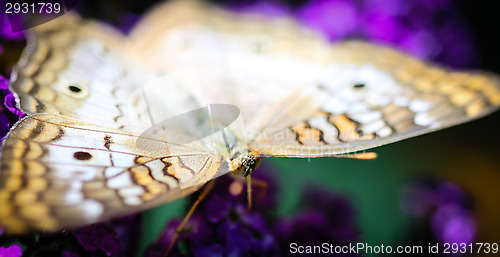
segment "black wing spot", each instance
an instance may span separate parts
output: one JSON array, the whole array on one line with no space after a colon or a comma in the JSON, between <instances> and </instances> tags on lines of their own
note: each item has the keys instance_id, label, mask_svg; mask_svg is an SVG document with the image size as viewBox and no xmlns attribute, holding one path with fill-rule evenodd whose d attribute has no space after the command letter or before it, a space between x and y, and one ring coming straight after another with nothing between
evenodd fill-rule
<instances>
[{"instance_id":1,"label":"black wing spot","mask_svg":"<svg viewBox=\"0 0 500 257\"><path fill-rule=\"evenodd\" d=\"M68 88L71 92L75 93L79 93L82 92L82 88L76 85L69 85Z\"/></svg>"},{"instance_id":2,"label":"black wing spot","mask_svg":"<svg viewBox=\"0 0 500 257\"><path fill-rule=\"evenodd\" d=\"M366 87L367 86L363 83L357 83L353 85L353 88L357 89L361 89Z\"/></svg>"},{"instance_id":3,"label":"black wing spot","mask_svg":"<svg viewBox=\"0 0 500 257\"><path fill-rule=\"evenodd\" d=\"M78 160L88 160L92 158L92 155L90 153L86 152L78 151L80 152L75 152L74 154L74 158Z\"/></svg>"}]
</instances>

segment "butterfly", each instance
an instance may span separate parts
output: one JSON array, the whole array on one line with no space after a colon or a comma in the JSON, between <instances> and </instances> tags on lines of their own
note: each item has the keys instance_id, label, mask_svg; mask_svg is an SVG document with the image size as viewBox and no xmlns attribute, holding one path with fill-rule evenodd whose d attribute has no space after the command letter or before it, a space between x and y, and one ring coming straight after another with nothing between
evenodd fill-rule
<instances>
[{"instance_id":1,"label":"butterfly","mask_svg":"<svg viewBox=\"0 0 500 257\"><path fill-rule=\"evenodd\" d=\"M174 1L159 5L147 14L127 36L101 23L83 19L74 14L68 14L32 29L28 37L28 44L12 76L10 87L16 96L18 107L29 115L16 124L2 143L0 161L0 226L15 234L41 230L52 231L79 226L154 207L190 194L215 177L230 172L248 175L263 157L337 157L453 126L492 113L500 104L499 80L494 74L452 71L413 58L390 48L357 41L332 43L287 17L272 17L232 12L198 1Z\"/></svg>"}]
</instances>

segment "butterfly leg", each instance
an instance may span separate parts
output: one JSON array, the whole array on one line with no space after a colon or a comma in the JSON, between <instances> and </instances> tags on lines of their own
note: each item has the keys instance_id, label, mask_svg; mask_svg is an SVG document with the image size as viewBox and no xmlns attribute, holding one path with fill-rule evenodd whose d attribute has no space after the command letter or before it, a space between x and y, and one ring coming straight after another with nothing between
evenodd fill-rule
<instances>
[{"instance_id":1,"label":"butterfly leg","mask_svg":"<svg viewBox=\"0 0 500 257\"><path fill-rule=\"evenodd\" d=\"M258 201L262 200L266 193L268 189L268 183L264 180L262 180L254 178L249 178L252 176L248 176L246 177L247 187L247 201L248 203L246 212L250 211L252 207L252 188L255 187L259 187L260 189L257 197Z\"/></svg>"},{"instance_id":2,"label":"butterfly leg","mask_svg":"<svg viewBox=\"0 0 500 257\"><path fill-rule=\"evenodd\" d=\"M177 228L175 232L175 234L166 251L163 256L163 257L167 257L170 252L175 244L179 236L187 222L192 215L195 210L201 202L205 199L209 192L213 189L215 182L215 180L211 180L205 187L191 207L179 226Z\"/></svg>"},{"instance_id":3,"label":"butterfly leg","mask_svg":"<svg viewBox=\"0 0 500 257\"><path fill-rule=\"evenodd\" d=\"M260 189L257 197L258 201L262 200L267 192L268 191L268 187L269 185L267 181L259 179L253 178L251 182L251 185L254 187L259 187Z\"/></svg>"},{"instance_id":4,"label":"butterfly leg","mask_svg":"<svg viewBox=\"0 0 500 257\"><path fill-rule=\"evenodd\" d=\"M260 189L257 198L258 202L259 201L263 198L267 191L268 187L268 183L264 180L257 179L255 178L251 178L251 175L250 175L246 177L242 177L242 176L230 173L232 178L238 181L244 182L242 181L245 180L247 188L247 206L246 213L250 211L253 205L252 190L253 187L259 187Z\"/></svg>"},{"instance_id":5,"label":"butterfly leg","mask_svg":"<svg viewBox=\"0 0 500 257\"><path fill-rule=\"evenodd\" d=\"M247 208L245 212L247 213L251 210L252 206L252 180L250 175L246 177L247 187Z\"/></svg>"}]
</instances>

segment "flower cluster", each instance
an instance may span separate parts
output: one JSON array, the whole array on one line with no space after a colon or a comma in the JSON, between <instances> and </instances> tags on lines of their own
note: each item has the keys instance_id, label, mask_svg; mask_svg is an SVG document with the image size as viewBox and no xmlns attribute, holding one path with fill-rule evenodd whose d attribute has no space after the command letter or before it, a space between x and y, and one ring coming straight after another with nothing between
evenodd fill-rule
<instances>
[{"instance_id":1,"label":"flower cluster","mask_svg":"<svg viewBox=\"0 0 500 257\"><path fill-rule=\"evenodd\" d=\"M349 39L361 39L396 47L420 59L430 60L453 67L464 68L478 65L477 55L472 39L453 4L451 0L418 0L414 1L398 0L327 0L293 1L300 4L293 6L284 5L282 1L247 0L243 1L227 1L222 0L218 1L228 5L234 9L267 14L277 16L285 14L292 14L303 24L318 31L333 41Z\"/></svg>"},{"instance_id":2,"label":"flower cluster","mask_svg":"<svg viewBox=\"0 0 500 257\"><path fill-rule=\"evenodd\" d=\"M4 99L3 104L4 105L0 105L0 137L2 140L10 129L12 125L20 119L27 115L16 108L15 98L8 88L9 81L0 75L0 99Z\"/></svg>"},{"instance_id":3,"label":"flower cluster","mask_svg":"<svg viewBox=\"0 0 500 257\"><path fill-rule=\"evenodd\" d=\"M0 256L5 257L20 257L22 254L21 248L17 245L13 245L11 246L6 248L4 247L0 247Z\"/></svg>"},{"instance_id":4,"label":"flower cluster","mask_svg":"<svg viewBox=\"0 0 500 257\"><path fill-rule=\"evenodd\" d=\"M73 230L50 234L42 233L36 236L19 236L4 234L0 234L0 245L5 245L8 247L0 247L0 256L18 257L21 256L21 246L23 256L52 256L75 257L85 256L92 257L117 256L134 256L137 251L138 243L137 237L141 232L141 219L139 214L135 214L105 222L94 224Z\"/></svg>"},{"instance_id":5,"label":"flower cluster","mask_svg":"<svg viewBox=\"0 0 500 257\"><path fill-rule=\"evenodd\" d=\"M203 202L189 221L177 244L171 256L285 256L289 253L289 249L285 247L292 242L298 242L313 245L329 242L340 245L355 241L360 238L355 223L354 209L346 198L333 194L328 191L311 187L303 194L304 198L299 202L304 203L296 214L288 217L277 217L272 211L276 209L276 198L277 182L269 175L273 172L262 167L251 176L268 186L254 186L252 195L254 200L254 204L250 212L246 212L247 204L247 196L244 183L227 176L218 179L208 198ZM181 220L174 219L169 222L160 238L147 249L146 256L151 257L162 256L172 239ZM190 198L192 203L198 196L194 195Z\"/></svg>"},{"instance_id":6,"label":"flower cluster","mask_svg":"<svg viewBox=\"0 0 500 257\"><path fill-rule=\"evenodd\" d=\"M433 234L431 237L442 243L463 243L468 244L472 242L475 238L477 226L473 213L472 202L470 196L462 189L456 185L450 182L432 178L413 181L406 186L402 192L400 204L401 208L407 215L413 219L412 224L426 224L415 229L421 233L414 233L414 235L423 234ZM425 238L430 238L426 235Z\"/></svg>"},{"instance_id":7,"label":"flower cluster","mask_svg":"<svg viewBox=\"0 0 500 257\"><path fill-rule=\"evenodd\" d=\"M214 187L211 191L208 198L204 200L189 221L186 227L187 232L182 234L179 240L186 248L177 247L171 256L188 256L192 254L196 256L245 256L246 252L251 254L246 256L275 256L277 244L269 228L266 212L274 205L276 185L274 181L268 177L256 176L255 179L260 179L269 184L266 188L254 187L253 196L257 199L251 211L247 213L246 191L243 181L233 180L228 175L217 179ZM182 220L171 220L158 240L147 249L146 257L162 256L173 237L176 229ZM194 194L191 198L191 202L197 198L199 194Z\"/></svg>"},{"instance_id":8,"label":"flower cluster","mask_svg":"<svg viewBox=\"0 0 500 257\"><path fill-rule=\"evenodd\" d=\"M18 22L19 17L15 15L10 15L10 18L6 15L1 15L0 18L0 37L1 39L14 40L23 40L25 35L21 32L12 32L11 25L10 27L11 22ZM0 6L0 11L2 11L2 14L6 14L5 13ZM9 18L15 20L9 20Z\"/></svg>"}]
</instances>

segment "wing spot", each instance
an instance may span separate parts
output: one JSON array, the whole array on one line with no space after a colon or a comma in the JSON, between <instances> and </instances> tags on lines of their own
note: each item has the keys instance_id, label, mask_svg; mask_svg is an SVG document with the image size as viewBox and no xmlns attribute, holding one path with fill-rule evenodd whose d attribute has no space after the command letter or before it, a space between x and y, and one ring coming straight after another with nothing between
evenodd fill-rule
<instances>
[{"instance_id":1,"label":"wing spot","mask_svg":"<svg viewBox=\"0 0 500 257\"><path fill-rule=\"evenodd\" d=\"M68 88L69 90L75 93L80 93L82 90L79 86L75 85L69 85Z\"/></svg>"},{"instance_id":2,"label":"wing spot","mask_svg":"<svg viewBox=\"0 0 500 257\"><path fill-rule=\"evenodd\" d=\"M80 160L88 160L92 158L92 155L90 153L86 152L78 151L80 152L75 152L74 154L74 158Z\"/></svg>"},{"instance_id":3,"label":"wing spot","mask_svg":"<svg viewBox=\"0 0 500 257\"><path fill-rule=\"evenodd\" d=\"M357 83L353 85L353 88L356 89L361 89L366 87L367 86L363 83Z\"/></svg>"}]
</instances>

